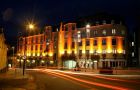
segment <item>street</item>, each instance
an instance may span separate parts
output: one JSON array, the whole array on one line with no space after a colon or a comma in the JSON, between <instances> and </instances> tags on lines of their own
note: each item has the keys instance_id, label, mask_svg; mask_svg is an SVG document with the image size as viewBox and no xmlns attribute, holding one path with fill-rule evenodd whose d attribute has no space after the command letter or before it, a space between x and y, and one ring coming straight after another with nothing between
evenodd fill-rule
<instances>
[{"instance_id":1,"label":"street","mask_svg":"<svg viewBox=\"0 0 140 90\"><path fill-rule=\"evenodd\" d=\"M32 75L34 79L34 83L36 84L36 90L113 90L139 90L140 86L140 78L136 79L131 79L131 77L127 78L119 78L113 77L113 74L111 77L103 76L105 75L85 73L78 72L62 71L58 70L44 69L31 69L33 70L29 70L25 71L28 72L26 73Z\"/></svg>"}]
</instances>

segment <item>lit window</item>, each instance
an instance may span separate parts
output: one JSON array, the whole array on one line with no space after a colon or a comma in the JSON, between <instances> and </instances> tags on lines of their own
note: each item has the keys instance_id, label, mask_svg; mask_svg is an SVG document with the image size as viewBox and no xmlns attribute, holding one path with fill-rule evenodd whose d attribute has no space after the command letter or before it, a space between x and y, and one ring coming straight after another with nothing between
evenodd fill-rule
<instances>
[{"instance_id":1,"label":"lit window","mask_svg":"<svg viewBox=\"0 0 140 90\"><path fill-rule=\"evenodd\" d=\"M82 32L78 31L79 34Z\"/></svg>"},{"instance_id":2,"label":"lit window","mask_svg":"<svg viewBox=\"0 0 140 90\"><path fill-rule=\"evenodd\" d=\"M86 29L87 33L91 32L90 31L90 29Z\"/></svg>"},{"instance_id":3,"label":"lit window","mask_svg":"<svg viewBox=\"0 0 140 90\"><path fill-rule=\"evenodd\" d=\"M79 33L78 36L79 39L81 37Z\"/></svg>"},{"instance_id":4,"label":"lit window","mask_svg":"<svg viewBox=\"0 0 140 90\"><path fill-rule=\"evenodd\" d=\"M106 30L103 30L102 34L103 32L103 35L106 35Z\"/></svg>"},{"instance_id":5,"label":"lit window","mask_svg":"<svg viewBox=\"0 0 140 90\"><path fill-rule=\"evenodd\" d=\"M97 35L97 30L95 30L94 33L94 35Z\"/></svg>"},{"instance_id":6,"label":"lit window","mask_svg":"<svg viewBox=\"0 0 140 90\"><path fill-rule=\"evenodd\" d=\"M112 52L115 53L117 52L116 49L113 49Z\"/></svg>"},{"instance_id":7,"label":"lit window","mask_svg":"<svg viewBox=\"0 0 140 90\"><path fill-rule=\"evenodd\" d=\"M106 52L106 50L103 50L102 53L105 54Z\"/></svg>"},{"instance_id":8,"label":"lit window","mask_svg":"<svg viewBox=\"0 0 140 90\"><path fill-rule=\"evenodd\" d=\"M124 55L126 53L124 49L123 52Z\"/></svg>"},{"instance_id":9,"label":"lit window","mask_svg":"<svg viewBox=\"0 0 140 90\"><path fill-rule=\"evenodd\" d=\"M112 34L116 34L116 30L114 29L112 29Z\"/></svg>"},{"instance_id":10,"label":"lit window","mask_svg":"<svg viewBox=\"0 0 140 90\"><path fill-rule=\"evenodd\" d=\"M134 42L132 42L132 46L134 46Z\"/></svg>"},{"instance_id":11,"label":"lit window","mask_svg":"<svg viewBox=\"0 0 140 90\"><path fill-rule=\"evenodd\" d=\"M90 28L90 25L88 24L87 23L86 28Z\"/></svg>"},{"instance_id":12,"label":"lit window","mask_svg":"<svg viewBox=\"0 0 140 90\"><path fill-rule=\"evenodd\" d=\"M132 57L134 57L134 52L132 52Z\"/></svg>"}]
</instances>

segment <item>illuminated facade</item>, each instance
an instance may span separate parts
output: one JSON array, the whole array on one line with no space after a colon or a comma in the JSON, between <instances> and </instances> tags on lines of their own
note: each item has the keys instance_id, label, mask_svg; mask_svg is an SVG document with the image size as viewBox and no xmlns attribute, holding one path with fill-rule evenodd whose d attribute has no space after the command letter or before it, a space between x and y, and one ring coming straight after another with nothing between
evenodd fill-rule
<instances>
[{"instance_id":1,"label":"illuminated facade","mask_svg":"<svg viewBox=\"0 0 140 90\"><path fill-rule=\"evenodd\" d=\"M7 68L7 45L5 44L5 40L4 36L3 31L0 31L0 71L2 71L2 72L6 70Z\"/></svg>"},{"instance_id":2,"label":"illuminated facade","mask_svg":"<svg viewBox=\"0 0 140 90\"><path fill-rule=\"evenodd\" d=\"M63 25L61 22L60 29L54 32L53 31L51 26L47 26L42 34L34 35L26 37L26 44L25 43L25 38L21 37L19 38L18 51L22 56L24 52L24 46L26 45L26 54L30 59L35 60L44 60L44 63L48 62L56 65L60 67L73 68L77 65L82 68L94 68L119 67L125 67L126 65L126 56L127 52L126 47L127 49L126 40L126 35L127 31L125 26L121 24L113 24L115 23L108 24L104 23L101 25L91 25L89 24L84 27L78 28L76 27L76 23L68 23ZM97 60L93 58L90 58L94 55L98 55L100 57L99 60Z\"/></svg>"},{"instance_id":3,"label":"illuminated facade","mask_svg":"<svg viewBox=\"0 0 140 90\"><path fill-rule=\"evenodd\" d=\"M60 50L61 52L67 55L67 54L71 54L74 53L76 57L76 61L82 69L83 68L98 68L117 67L125 67L127 62L126 61L126 46L127 48L126 41L126 27L121 24L106 24L91 26L92 25L87 25L84 27L80 28L76 28L76 23L68 23L64 25L64 30L62 31L66 34L64 34L64 39L65 39L63 43L61 43L63 47L63 45L64 45L63 49ZM92 55L98 55L100 58L97 62L96 58L91 59ZM64 40L60 40L58 41L62 41ZM73 64L75 65L74 61ZM93 67L96 66L98 67ZM66 62L65 60L64 62ZM73 65L72 67L74 67Z\"/></svg>"}]
</instances>

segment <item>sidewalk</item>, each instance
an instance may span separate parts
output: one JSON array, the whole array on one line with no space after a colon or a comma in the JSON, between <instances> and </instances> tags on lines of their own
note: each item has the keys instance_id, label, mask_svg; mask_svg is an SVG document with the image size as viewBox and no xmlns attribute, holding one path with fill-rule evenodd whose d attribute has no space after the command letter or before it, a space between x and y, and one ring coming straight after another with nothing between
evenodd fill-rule
<instances>
[{"instance_id":1,"label":"sidewalk","mask_svg":"<svg viewBox=\"0 0 140 90\"><path fill-rule=\"evenodd\" d=\"M23 76L22 74L22 70L20 69L9 69L9 71L5 73L1 74L0 75L0 90L35 90L35 85L32 85L35 83L32 83L33 79L32 77L26 74Z\"/></svg>"}]
</instances>

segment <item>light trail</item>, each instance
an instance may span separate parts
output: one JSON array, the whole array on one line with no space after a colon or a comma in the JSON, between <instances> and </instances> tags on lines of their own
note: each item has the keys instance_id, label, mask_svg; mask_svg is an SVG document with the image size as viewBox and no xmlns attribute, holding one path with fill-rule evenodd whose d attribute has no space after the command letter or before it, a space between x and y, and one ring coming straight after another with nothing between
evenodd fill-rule
<instances>
[{"instance_id":1,"label":"light trail","mask_svg":"<svg viewBox=\"0 0 140 90\"><path fill-rule=\"evenodd\" d=\"M64 71L57 70L47 69L27 69L30 70L39 70L37 71L45 70L53 72L59 72L68 74L81 75L85 75L98 78L101 79L103 79L113 81L118 81L130 83L140 84L140 82L127 80L114 78L106 77L103 76L109 76L107 75L102 75L101 77L101 74L93 74L87 73L83 73L79 72L81 73L76 72ZM114 76L114 75L113 74L113 76ZM115 74L115 76L116 76L116 75Z\"/></svg>"},{"instance_id":2,"label":"light trail","mask_svg":"<svg viewBox=\"0 0 140 90\"><path fill-rule=\"evenodd\" d=\"M76 81L81 82L92 85L103 87L117 90L132 90L127 88L122 87L109 85L95 82L93 82L81 79L70 76L60 73L52 72L53 71L46 69L48 70L41 70L39 71L45 72L52 73L60 76L69 78Z\"/></svg>"},{"instance_id":3,"label":"light trail","mask_svg":"<svg viewBox=\"0 0 140 90\"><path fill-rule=\"evenodd\" d=\"M93 88L89 86L82 84L79 83L68 78L61 76L56 75L56 74L44 72L46 73L50 75L51 75L62 78L69 81L74 83L83 87L88 88L91 90L98 90L95 88Z\"/></svg>"},{"instance_id":4,"label":"light trail","mask_svg":"<svg viewBox=\"0 0 140 90\"><path fill-rule=\"evenodd\" d=\"M136 84L140 84L140 82L136 82L136 81L124 80L124 79L118 79L118 78L109 78L109 77L105 77L105 76L109 76L109 75L101 75L101 74L90 74L90 73L77 73L77 72L66 72L66 71L60 71L60 70L51 70L51 69L47 69L47 70L51 70L51 71L57 71L57 72L66 73L68 74L88 75L88 76L92 76L92 77L101 78L102 79L110 80L110 81L122 81L122 82L128 82L128 83L136 83ZM117 75L113 75L113 76L117 76ZM130 76L128 75L128 76ZM110 76L111 76L111 75ZM121 75L122 76L122 75ZM125 76L125 75L124 75ZM140 77L140 76L139 77Z\"/></svg>"}]
</instances>

